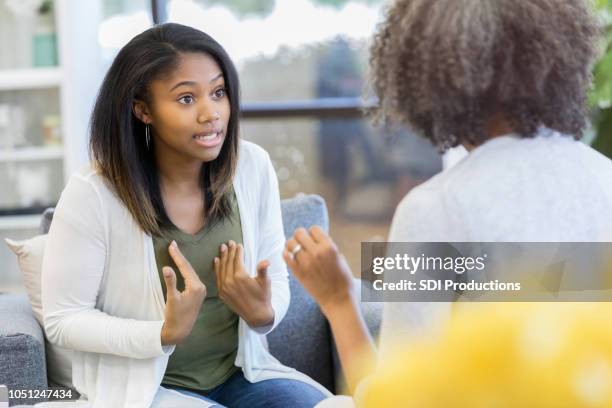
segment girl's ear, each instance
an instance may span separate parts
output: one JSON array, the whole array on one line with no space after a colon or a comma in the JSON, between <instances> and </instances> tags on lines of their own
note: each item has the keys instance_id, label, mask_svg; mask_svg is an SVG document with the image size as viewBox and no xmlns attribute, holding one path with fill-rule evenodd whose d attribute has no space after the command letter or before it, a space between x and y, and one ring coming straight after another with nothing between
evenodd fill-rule
<instances>
[{"instance_id":1,"label":"girl's ear","mask_svg":"<svg viewBox=\"0 0 612 408\"><path fill-rule=\"evenodd\" d=\"M141 121L146 124L150 124L152 120L148 107L144 101L135 99L132 105L132 110L134 115Z\"/></svg>"}]
</instances>

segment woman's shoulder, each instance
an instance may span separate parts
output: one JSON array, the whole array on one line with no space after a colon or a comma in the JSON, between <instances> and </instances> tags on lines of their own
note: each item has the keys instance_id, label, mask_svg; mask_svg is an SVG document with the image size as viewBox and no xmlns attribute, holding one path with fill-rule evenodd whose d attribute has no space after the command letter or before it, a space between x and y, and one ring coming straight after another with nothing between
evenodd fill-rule
<instances>
[{"instance_id":1,"label":"woman's shoulder","mask_svg":"<svg viewBox=\"0 0 612 408\"><path fill-rule=\"evenodd\" d=\"M100 170L92 161L84 164L72 173L61 195L77 197L85 197L90 196L94 200L100 203L107 202L110 197L111 200L115 199L108 182Z\"/></svg>"},{"instance_id":2,"label":"woman's shoulder","mask_svg":"<svg viewBox=\"0 0 612 408\"><path fill-rule=\"evenodd\" d=\"M73 172L68 181L68 185L73 184L84 186L86 185L92 187L93 189L106 188L103 175L93 162L89 162L84 164L80 167L74 172Z\"/></svg>"},{"instance_id":3,"label":"woman's shoulder","mask_svg":"<svg viewBox=\"0 0 612 408\"><path fill-rule=\"evenodd\" d=\"M259 174L262 173L266 173L271 161L269 154L264 148L252 142L244 140L240 140L239 144L238 163L238 174L254 175L253 173Z\"/></svg>"},{"instance_id":4,"label":"woman's shoulder","mask_svg":"<svg viewBox=\"0 0 612 408\"><path fill-rule=\"evenodd\" d=\"M269 154L265 149L253 142L241 139L240 138L239 145L239 160L269 160Z\"/></svg>"},{"instance_id":5,"label":"woman's shoulder","mask_svg":"<svg viewBox=\"0 0 612 408\"><path fill-rule=\"evenodd\" d=\"M105 187L100 178L101 177L89 163L83 165L71 174L66 184L63 189L55 208L55 212L54 217L68 219L79 225L94 228L96 221L102 218L105 212L104 199L104 191Z\"/></svg>"}]
</instances>

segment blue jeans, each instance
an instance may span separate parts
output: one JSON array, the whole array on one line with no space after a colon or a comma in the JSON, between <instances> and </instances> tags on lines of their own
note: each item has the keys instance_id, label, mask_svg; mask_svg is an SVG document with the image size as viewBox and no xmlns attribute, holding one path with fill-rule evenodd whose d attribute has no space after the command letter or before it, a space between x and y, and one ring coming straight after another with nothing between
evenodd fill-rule
<instances>
[{"instance_id":1,"label":"blue jeans","mask_svg":"<svg viewBox=\"0 0 612 408\"><path fill-rule=\"evenodd\" d=\"M225 382L206 393L199 393L195 391L165 384L164 387L173 389L181 393L195 397L211 403L217 403L216 407L247 408L311 408L327 397L323 393L311 385L298 380L286 379L274 379L266 380L255 383L251 383L245 379L241 370L234 374Z\"/></svg>"}]
</instances>

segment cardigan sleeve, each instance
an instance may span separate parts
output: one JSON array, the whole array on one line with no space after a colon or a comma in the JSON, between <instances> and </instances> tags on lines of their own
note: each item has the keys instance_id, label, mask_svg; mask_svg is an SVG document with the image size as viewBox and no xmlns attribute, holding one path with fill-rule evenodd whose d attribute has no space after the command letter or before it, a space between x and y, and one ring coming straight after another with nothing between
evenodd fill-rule
<instances>
[{"instance_id":1,"label":"cardigan sleeve","mask_svg":"<svg viewBox=\"0 0 612 408\"><path fill-rule=\"evenodd\" d=\"M267 152L263 151L264 155L263 170L261 176L261 187L259 199L259 230L258 234L260 238L257 247L257 262L266 259L271 263L268 269L268 276L271 281L271 302L275 314L274 321L270 325L254 328L259 334L266 334L273 330L283 319L288 309L290 301L290 293L287 269L282 256L285 240L282 218L278 181L274 168Z\"/></svg>"},{"instance_id":2,"label":"cardigan sleeve","mask_svg":"<svg viewBox=\"0 0 612 408\"><path fill-rule=\"evenodd\" d=\"M63 192L56 208L46 244L42 268L42 300L45 331L50 342L66 348L86 352L103 353L141 359L170 354L175 348L161 345L161 331L163 320L139 320L112 316L95 307L106 263L108 234L105 228L105 214L100 197L92 183L83 176L75 174L70 180Z\"/></svg>"}]
</instances>

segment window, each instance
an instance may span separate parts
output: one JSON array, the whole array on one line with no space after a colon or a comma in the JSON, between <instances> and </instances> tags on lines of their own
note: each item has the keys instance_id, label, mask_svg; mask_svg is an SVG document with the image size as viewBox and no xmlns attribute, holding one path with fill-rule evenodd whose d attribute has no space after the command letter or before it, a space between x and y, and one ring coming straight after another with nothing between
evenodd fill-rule
<instances>
[{"instance_id":1,"label":"window","mask_svg":"<svg viewBox=\"0 0 612 408\"><path fill-rule=\"evenodd\" d=\"M163 8L168 20L197 28L209 34L224 46L236 64L240 75L245 118L242 122L241 136L264 147L270 153L278 175L282 199L300 192L321 194L325 199L330 212L331 234L347 257L354 272L359 271L361 241L386 239L394 208L402 197L413 187L441 170L441 158L430 143L409 132L375 128L363 116L360 109L367 67L369 40L381 15L383 1L379 0L171 0L158 2Z\"/></svg>"}]
</instances>

